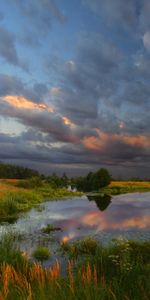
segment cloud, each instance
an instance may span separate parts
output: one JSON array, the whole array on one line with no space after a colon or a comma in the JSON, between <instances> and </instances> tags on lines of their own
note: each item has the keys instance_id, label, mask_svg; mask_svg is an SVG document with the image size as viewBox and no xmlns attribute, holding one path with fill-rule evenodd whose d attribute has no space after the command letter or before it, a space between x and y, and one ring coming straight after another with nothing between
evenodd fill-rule
<instances>
[{"instance_id":1,"label":"cloud","mask_svg":"<svg viewBox=\"0 0 150 300\"><path fill-rule=\"evenodd\" d=\"M60 166L89 167L107 166L120 169L133 167L140 171L142 166L146 170L150 161L150 146L149 142L150 132L150 120L149 116L150 104L150 86L149 82L150 72L149 2L148 0L129 0L125 1L117 0L111 1L83 0L82 10L86 8L91 17L90 21L92 25L89 30L89 23L85 24L84 31L78 33L78 38L72 50L72 45L68 45L68 52L61 48L61 54L55 47L55 54L50 53L48 58L45 54L46 37L49 38L49 31L56 20L62 25L65 20L63 14L58 8L55 1L42 0L24 1L15 0L12 4L21 19L20 33L24 30L22 37L28 45L33 46L41 45L38 50L45 62L43 67L40 71L41 82L35 80L34 69L30 83L17 77L0 73L0 114L6 118L13 119L25 126L26 131L17 137L1 136L1 152L3 159L26 160L35 162ZM1 33L3 44L0 48L1 55L10 64L20 66L21 62L16 49L16 38L7 30L3 28ZM51 36L53 44L57 43L57 38L53 36L54 31ZM14 140L16 144L16 153L13 149ZM72 32L65 29L67 36ZM33 54L33 49L28 49L29 53ZM70 7L65 7L70 13ZM39 58L39 65L43 64Z\"/></svg>"},{"instance_id":2,"label":"cloud","mask_svg":"<svg viewBox=\"0 0 150 300\"><path fill-rule=\"evenodd\" d=\"M19 64L19 60L17 54L14 42L14 36L12 34L2 27L0 27L0 41L1 39L0 48L0 55L8 62L12 64L17 65Z\"/></svg>"},{"instance_id":3,"label":"cloud","mask_svg":"<svg viewBox=\"0 0 150 300\"><path fill-rule=\"evenodd\" d=\"M20 40L26 43L28 47L33 47L37 46L42 45L41 40L42 39L46 37L46 36L49 32L52 26L52 24L55 20L62 24L65 22L65 18L64 14L60 11L54 0L33 0L32 2L28 0L26 1L15 0L14 3L19 11L19 14L22 15L22 21L24 24L24 31L22 36L20 36Z\"/></svg>"},{"instance_id":4,"label":"cloud","mask_svg":"<svg viewBox=\"0 0 150 300\"><path fill-rule=\"evenodd\" d=\"M71 144L67 142L56 142L49 133L38 132L36 127L35 129L30 129L17 136L12 136L0 133L0 155L2 160L7 161L16 162L14 163L22 162L22 164L30 163L30 165L35 163L41 170L42 164L45 171L50 168L54 171L58 170L71 168L73 173L75 169L84 170L86 174L90 168L95 169L102 165L110 169L115 167L116 171L120 168L126 169L126 173L130 170L135 172L134 177L138 169L139 173L140 173L141 168L145 170L145 177L150 160L149 145L148 136L146 137L135 136L132 142L132 136L107 136L103 133L96 139L92 141L93 145L97 145L95 149L88 146L91 144L90 137L83 145L79 144Z\"/></svg>"},{"instance_id":5,"label":"cloud","mask_svg":"<svg viewBox=\"0 0 150 300\"><path fill-rule=\"evenodd\" d=\"M59 93L53 93L53 102L57 110L63 113L75 123L80 126L84 123L87 128L99 128L105 132L118 133L122 132L128 134L144 134L144 132L149 132L149 123L148 113L150 104L149 97L150 92L149 81L149 70L148 66L149 56L146 57L143 52L137 53L133 56L127 58L122 52L120 48L115 45L107 38L105 38L98 34L92 33L84 33L81 38L78 45L77 54L74 60L66 61L62 67L61 63L59 74L62 74L61 82L64 84L59 88ZM120 124L125 124L121 128ZM56 65L59 63L56 60ZM141 80L142 77L146 80ZM142 57L147 60L144 61Z\"/></svg>"},{"instance_id":6,"label":"cloud","mask_svg":"<svg viewBox=\"0 0 150 300\"><path fill-rule=\"evenodd\" d=\"M0 96L4 96L8 94L14 94L16 95L19 94L17 93L22 94L24 90L24 86L20 79L15 77L15 76L6 75L1 73L0 76Z\"/></svg>"},{"instance_id":7,"label":"cloud","mask_svg":"<svg viewBox=\"0 0 150 300\"><path fill-rule=\"evenodd\" d=\"M15 45L15 38L13 34L11 33L6 29L2 27L0 27L0 55L6 62L15 66L17 66L21 68L25 71L28 71L28 67L27 63L26 63L21 60L20 59L17 53Z\"/></svg>"},{"instance_id":8,"label":"cloud","mask_svg":"<svg viewBox=\"0 0 150 300\"><path fill-rule=\"evenodd\" d=\"M125 29L123 30L128 30L132 31L135 27L137 24L137 17L138 1L134 0L129 0L125 1L119 0L112 0L114 1L108 0L103 1L95 0L92 1L88 0L83 0L83 4L89 7L94 13L102 18L103 22L105 21L105 25L110 27L115 26L117 30L118 24L119 26L118 31L121 28Z\"/></svg>"},{"instance_id":9,"label":"cloud","mask_svg":"<svg viewBox=\"0 0 150 300\"><path fill-rule=\"evenodd\" d=\"M143 41L144 45L147 50L150 50L150 32L146 32L143 37Z\"/></svg>"},{"instance_id":10,"label":"cloud","mask_svg":"<svg viewBox=\"0 0 150 300\"><path fill-rule=\"evenodd\" d=\"M12 96L6 96L1 99L1 107L0 114L16 119L23 124L29 127L33 127L42 132L52 134L50 135L56 139L54 140L76 143L85 132L78 130L78 126L75 126L71 121L71 120L64 116L59 113L55 112L51 107L43 103L39 103L37 104L29 100L22 97Z\"/></svg>"},{"instance_id":11,"label":"cloud","mask_svg":"<svg viewBox=\"0 0 150 300\"><path fill-rule=\"evenodd\" d=\"M0 74L0 96L19 96L30 99L31 102L39 103L44 102L45 96L46 98L49 93L49 91L46 84L41 83L37 82L35 83L31 86L22 81L21 80L21 79L15 76L8 75L1 73Z\"/></svg>"},{"instance_id":12,"label":"cloud","mask_svg":"<svg viewBox=\"0 0 150 300\"><path fill-rule=\"evenodd\" d=\"M0 20L1 22L4 18L4 15L0 10Z\"/></svg>"}]
</instances>

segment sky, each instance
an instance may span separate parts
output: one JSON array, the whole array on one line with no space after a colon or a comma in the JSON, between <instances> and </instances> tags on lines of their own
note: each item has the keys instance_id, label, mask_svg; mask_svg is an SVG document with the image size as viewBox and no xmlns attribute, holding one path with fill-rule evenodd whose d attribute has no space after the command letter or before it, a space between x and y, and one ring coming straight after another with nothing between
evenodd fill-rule
<instances>
[{"instance_id":1,"label":"sky","mask_svg":"<svg viewBox=\"0 0 150 300\"><path fill-rule=\"evenodd\" d=\"M0 161L26 166L36 169L43 173L48 174L55 172L59 174L66 172L69 176L86 174L91 170L96 170L102 167L107 168L113 176L121 178L132 177L150 177L150 0L144 0L25 0L1 0L0 11Z\"/></svg>"}]
</instances>

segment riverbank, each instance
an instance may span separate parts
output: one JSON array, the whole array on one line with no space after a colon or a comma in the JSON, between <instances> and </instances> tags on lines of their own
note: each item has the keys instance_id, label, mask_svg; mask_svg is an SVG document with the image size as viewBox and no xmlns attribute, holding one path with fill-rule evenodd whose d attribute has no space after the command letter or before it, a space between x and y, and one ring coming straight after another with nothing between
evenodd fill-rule
<instances>
[{"instance_id":1,"label":"riverbank","mask_svg":"<svg viewBox=\"0 0 150 300\"><path fill-rule=\"evenodd\" d=\"M6 180L2 179L1 181L0 179L0 222L7 221L11 222L18 218L19 213L24 212L36 206L37 208L39 204L47 200L52 201L52 200L68 198L69 197L79 196L82 194L78 192L71 192L64 188L55 189L50 186L51 185L45 184L43 183L41 186L33 188L22 188L20 182L21 184L21 180L17 180L13 179Z\"/></svg>"},{"instance_id":2,"label":"riverbank","mask_svg":"<svg viewBox=\"0 0 150 300\"><path fill-rule=\"evenodd\" d=\"M38 300L54 300L82 300L80 299L89 300L109 300L126 300L139 300L144 299L146 300L150 298L150 289L149 285L150 271L150 242L136 242L124 240L121 238L116 240L110 245L106 247L102 247L94 240L90 238L71 244L66 244L60 245L62 252L69 258L64 277L62 274L62 267L58 261L50 268L44 268L41 264L28 261L27 257L18 250L14 243L14 239L10 236L5 236L0 244L0 295L2 300L8 300L12 299L19 300L23 299Z\"/></svg>"},{"instance_id":3,"label":"riverbank","mask_svg":"<svg viewBox=\"0 0 150 300\"><path fill-rule=\"evenodd\" d=\"M110 195L116 195L128 193L141 192L150 192L150 181L112 181L108 186L108 187L102 189L103 192Z\"/></svg>"},{"instance_id":4,"label":"riverbank","mask_svg":"<svg viewBox=\"0 0 150 300\"><path fill-rule=\"evenodd\" d=\"M73 192L69 191L65 188L52 188L49 184L45 183L35 187L29 188L21 187L25 184L22 180L10 179L1 179L0 182L0 222L8 221L12 222L16 220L20 212L24 212L34 207L47 200L51 201L57 199L61 199L83 195L79 192ZM103 192L109 195L116 195L128 193L139 192L146 192L150 191L150 182L143 181L139 182L135 181L112 181L108 187L102 189L102 193Z\"/></svg>"}]
</instances>

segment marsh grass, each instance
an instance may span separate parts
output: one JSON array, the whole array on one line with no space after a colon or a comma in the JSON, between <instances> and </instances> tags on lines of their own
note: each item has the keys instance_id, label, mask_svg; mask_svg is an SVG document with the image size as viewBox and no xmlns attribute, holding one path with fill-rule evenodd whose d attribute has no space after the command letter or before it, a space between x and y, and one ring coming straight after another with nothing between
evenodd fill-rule
<instances>
[{"instance_id":1,"label":"marsh grass","mask_svg":"<svg viewBox=\"0 0 150 300\"><path fill-rule=\"evenodd\" d=\"M13 266L13 267L19 271L24 271L29 264L28 260L27 259L22 253L17 246L17 239L21 238L18 236L20 235L14 234L11 232L9 232L1 237L0 244L0 265L4 262Z\"/></svg>"},{"instance_id":2,"label":"marsh grass","mask_svg":"<svg viewBox=\"0 0 150 300\"><path fill-rule=\"evenodd\" d=\"M88 237L79 241L76 241L70 244L65 242L62 242L60 247L60 251L64 252L65 253L71 258L75 259L81 255L95 255L96 252L98 248L98 244L96 240L90 237Z\"/></svg>"},{"instance_id":3,"label":"marsh grass","mask_svg":"<svg viewBox=\"0 0 150 300\"><path fill-rule=\"evenodd\" d=\"M83 257L77 265L72 261L68 261L67 269L67 273L65 277L61 277L61 266L59 262L56 262L51 268L45 268L38 264L30 264L30 266L22 268L22 263L13 265L11 260L4 262L0 261L0 299L3 300L38 300L67 300L101 300L150 300L150 288L149 284L150 274L150 259L149 255L150 251L150 242L141 242L141 243L120 239L115 240L109 247L104 247L97 245L95 253L91 255L81 254ZM10 240L3 240L3 247L8 248ZM88 248L93 249L93 240L90 247L88 241ZM79 245L85 248L85 241ZM133 268L128 269L128 262ZM7 249L7 257L9 252Z\"/></svg>"},{"instance_id":4,"label":"marsh grass","mask_svg":"<svg viewBox=\"0 0 150 300\"><path fill-rule=\"evenodd\" d=\"M18 214L21 212L27 211L27 210L36 205L37 205L42 202L42 198L31 191L23 191L19 192L11 192L6 195L1 199L0 204L0 221L6 221L12 218L17 218Z\"/></svg>"},{"instance_id":5,"label":"marsh grass","mask_svg":"<svg viewBox=\"0 0 150 300\"><path fill-rule=\"evenodd\" d=\"M36 259L42 262L43 261L48 259L51 255L51 254L48 248L47 247L43 247L41 246L39 247L33 251L32 256Z\"/></svg>"},{"instance_id":6,"label":"marsh grass","mask_svg":"<svg viewBox=\"0 0 150 300\"><path fill-rule=\"evenodd\" d=\"M33 207L37 207L38 210L38 208L41 203L47 200L51 201L53 200L62 199L74 196L79 196L82 194L80 193L74 193L69 191L64 188L58 189L54 189L49 185L45 183L40 184L39 185L37 180L35 177L35 179L31 181L31 185L28 186L28 188L22 188L23 182L24 181L14 180L0 180L0 189L2 186L2 193L0 190L0 222L13 220L17 219L18 213L26 211Z\"/></svg>"},{"instance_id":7,"label":"marsh grass","mask_svg":"<svg viewBox=\"0 0 150 300\"><path fill-rule=\"evenodd\" d=\"M50 234L52 232L57 231L61 231L61 228L60 227L56 227L52 224L48 224L44 227L43 227L41 231L46 234Z\"/></svg>"}]
</instances>

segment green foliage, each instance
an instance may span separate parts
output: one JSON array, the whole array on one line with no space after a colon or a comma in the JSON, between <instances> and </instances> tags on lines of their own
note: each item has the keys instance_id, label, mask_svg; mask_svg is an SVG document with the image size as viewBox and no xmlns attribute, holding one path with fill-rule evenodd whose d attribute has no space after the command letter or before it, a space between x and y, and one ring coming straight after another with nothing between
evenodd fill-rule
<instances>
[{"instance_id":1,"label":"green foliage","mask_svg":"<svg viewBox=\"0 0 150 300\"><path fill-rule=\"evenodd\" d=\"M36 171L29 168L27 168L10 164L6 164L0 163L0 178L13 179L22 179L29 178L35 176L39 176L39 173Z\"/></svg>"},{"instance_id":2,"label":"green foliage","mask_svg":"<svg viewBox=\"0 0 150 300\"><path fill-rule=\"evenodd\" d=\"M107 170L103 168L99 170L95 173L94 174L92 179L93 181L93 188L97 190L98 189L102 188L106 186L108 186L111 181L111 177L108 171L109 170Z\"/></svg>"},{"instance_id":3,"label":"green foliage","mask_svg":"<svg viewBox=\"0 0 150 300\"><path fill-rule=\"evenodd\" d=\"M61 244L61 248L60 249L64 252L66 252L69 256L73 258L77 258L80 255L95 255L96 251L97 251L98 245L96 240L90 237L88 237L84 239L77 242L75 242L71 244L65 243L65 242Z\"/></svg>"},{"instance_id":4,"label":"green foliage","mask_svg":"<svg viewBox=\"0 0 150 300\"><path fill-rule=\"evenodd\" d=\"M64 173L62 177L60 177L55 174L52 175L47 177L45 181L47 183L54 189L59 188L67 187L68 181L68 179L65 173Z\"/></svg>"},{"instance_id":5,"label":"green foliage","mask_svg":"<svg viewBox=\"0 0 150 300\"><path fill-rule=\"evenodd\" d=\"M20 212L26 211L33 207L37 206L41 203L45 201L45 199L50 201L58 199L63 199L66 197L70 197L78 195L79 197L82 193L75 193L71 192L64 188L58 189L54 189L50 186L48 184L44 184L40 187L34 188L35 189L19 190L21 191L7 193L0 201L0 222L5 221L11 221L16 220L19 213Z\"/></svg>"},{"instance_id":6,"label":"green foliage","mask_svg":"<svg viewBox=\"0 0 150 300\"><path fill-rule=\"evenodd\" d=\"M42 197L32 191L23 191L19 192L13 192L9 193L1 199L0 204L0 221L6 221L10 222L17 219L19 212L21 212L25 211L38 204L42 202Z\"/></svg>"},{"instance_id":7,"label":"green foliage","mask_svg":"<svg viewBox=\"0 0 150 300\"><path fill-rule=\"evenodd\" d=\"M54 231L54 227L55 228L52 224L47 224L47 226L43 228L42 227L42 232L48 234L53 231Z\"/></svg>"},{"instance_id":8,"label":"green foliage","mask_svg":"<svg viewBox=\"0 0 150 300\"><path fill-rule=\"evenodd\" d=\"M47 226L43 228L42 227L42 232L48 234L54 231L58 231L62 229L60 227L56 227L52 224L47 224Z\"/></svg>"},{"instance_id":9,"label":"green foliage","mask_svg":"<svg viewBox=\"0 0 150 300\"><path fill-rule=\"evenodd\" d=\"M129 193L139 192L143 193L141 192L148 192L150 191L150 187L142 186L143 185L139 186L134 185L132 186L126 186L122 187L118 186L112 187L114 186L110 187L106 187L102 189L103 192L110 195L117 195Z\"/></svg>"},{"instance_id":10,"label":"green foliage","mask_svg":"<svg viewBox=\"0 0 150 300\"><path fill-rule=\"evenodd\" d=\"M41 177L37 176L36 176L29 178L25 180L20 181L18 185L21 187L29 189L32 189L40 187L43 185Z\"/></svg>"},{"instance_id":11,"label":"green foliage","mask_svg":"<svg viewBox=\"0 0 150 300\"><path fill-rule=\"evenodd\" d=\"M10 254L13 245L8 242L9 241L3 242L3 248L0 247L0 268L1 272L0 281L0 290L2 297L8 300L16 299L17 300L25 299L40 300L67 300L83 300L81 299L90 300L133 300L150 299L150 288L149 284L150 272L150 242L141 242L129 241L117 237L111 245L106 247L96 245L96 251L92 251L95 249L95 243L92 241L80 241L80 247L86 251L81 252L82 256L81 260L77 259L77 261L69 261L67 271L63 277L61 274L60 266L58 263L50 269L44 268L40 265L34 264L30 267L27 265L17 257L17 263L12 260L13 255ZM11 268L2 264L1 254L6 261L14 265L18 273L11 272ZM42 257L40 255L40 261L48 258ZM6 248L7 256L4 255ZM7 258L11 256L11 260Z\"/></svg>"},{"instance_id":12,"label":"green foliage","mask_svg":"<svg viewBox=\"0 0 150 300\"><path fill-rule=\"evenodd\" d=\"M51 255L49 249L46 247L39 247L33 251L32 256L38 260L41 261L47 260Z\"/></svg>"},{"instance_id":13,"label":"green foliage","mask_svg":"<svg viewBox=\"0 0 150 300\"><path fill-rule=\"evenodd\" d=\"M13 197L9 196L11 197L7 197L6 196L5 201L1 201L0 204L0 214L1 216L5 215L9 215L10 216L18 213L18 206Z\"/></svg>"},{"instance_id":14,"label":"green foliage","mask_svg":"<svg viewBox=\"0 0 150 300\"><path fill-rule=\"evenodd\" d=\"M18 237L18 235L10 232L2 236L0 240L0 264L4 263L3 262L7 263L11 265L16 269L23 272L29 263L26 257L24 256L16 245L16 241Z\"/></svg>"},{"instance_id":15,"label":"green foliage","mask_svg":"<svg viewBox=\"0 0 150 300\"><path fill-rule=\"evenodd\" d=\"M43 186L39 188L36 192L40 194L43 198L47 198L49 200L58 199L62 199L66 197L66 198L74 196L81 196L81 193L79 192L73 192L66 190L68 189L63 188L59 188L55 189L50 186L51 185L45 184Z\"/></svg>"},{"instance_id":16,"label":"green foliage","mask_svg":"<svg viewBox=\"0 0 150 300\"><path fill-rule=\"evenodd\" d=\"M77 180L73 180L76 185L78 190L81 190L87 192L93 191L97 191L102 188L106 187L111 181L111 177L109 173L106 169L102 168L103 169L100 169L96 172L91 172L85 177L79 177L75 179Z\"/></svg>"}]
</instances>

